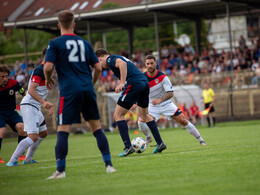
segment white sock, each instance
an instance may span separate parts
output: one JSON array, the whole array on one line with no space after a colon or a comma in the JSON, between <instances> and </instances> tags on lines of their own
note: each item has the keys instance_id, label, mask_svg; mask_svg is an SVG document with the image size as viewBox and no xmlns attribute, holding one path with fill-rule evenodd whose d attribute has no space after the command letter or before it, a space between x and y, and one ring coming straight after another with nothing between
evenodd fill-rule
<instances>
[{"instance_id":1,"label":"white sock","mask_svg":"<svg viewBox=\"0 0 260 195\"><path fill-rule=\"evenodd\" d=\"M21 141L18 145L9 162L17 162L19 158L30 146L34 144L34 142L31 138L27 137Z\"/></svg>"},{"instance_id":2,"label":"white sock","mask_svg":"<svg viewBox=\"0 0 260 195\"><path fill-rule=\"evenodd\" d=\"M25 161L27 162L31 162L32 159L35 152L39 146L40 144L44 139L45 138L38 137L38 139L34 144L29 147L26 157Z\"/></svg>"},{"instance_id":3,"label":"white sock","mask_svg":"<svg viewBox=\"0 0 260 195\"><path fill-rule=\"evenodd\" d=\"M189 133L195 137L198 141L203 141L202 136L201 138L200 134L196 128L192 123L188 122L188 123L185 127L189 132Z\"/></svg>"},{"instance_id":4,"label":"white sock","mask_svg":"<svg viewBox=\"0 0 260 195\"><path fill-rule=\"evenodd\" d=\"M146 137L150 137L151 136L149 130L149 128L146 123L145 123L138 121L138 126L140 130Z\"/></svg>"}]
</instances>

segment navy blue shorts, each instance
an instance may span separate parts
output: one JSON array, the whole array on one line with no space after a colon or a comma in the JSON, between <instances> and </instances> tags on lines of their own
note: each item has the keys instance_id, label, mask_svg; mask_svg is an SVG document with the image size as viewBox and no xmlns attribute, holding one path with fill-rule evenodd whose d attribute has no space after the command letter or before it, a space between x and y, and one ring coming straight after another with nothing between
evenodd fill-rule
<instances>
[{"instance_id":1,"label":"navy blue shorts","mask_svg":"<svg viewBox=\"0 0 260 195\"><path fill-rule=\"evenodd\" d=\"M131 108L133 104L137 103L137 105L143 108L147 108L149 103L149 90L150 90L148 81L140 81L136 83L126 84L124 90L118 100L117 104L121 106L126 109L130 109Z\"/></svg>"},{"instance_id":2,"label":"navy blue shorts","mask_svg":"<svg viewBox=\"0 0 260 195\"><path fill-rule=\"evenodd\" d=\"M96 120L100 119L99 111L98 108L96 100L96 96L93 88L88 91L83 91L72 94L74 95L69 95L60 97L58 110L57 113L57 125L67 124L80 123L81 121L80 114L81 112L83 116L86 121L91 120Z\"/></svg>"},{"instance_id":3,"label":"navy blue shorts","mask_svg":"<svg viewBox=\"0 0 260 195\"><path fill-rule=\"evenodd\" d=\"M17 132L16 128L15 130L15 125L18 123L23 122L21 116L16 112L18 111L12 111L8 112L3 112L5 113L0 112L0 128L2 127L6 127L6 123L7 124L11 127L13 131Z\"/></svg>"}]
</instances>

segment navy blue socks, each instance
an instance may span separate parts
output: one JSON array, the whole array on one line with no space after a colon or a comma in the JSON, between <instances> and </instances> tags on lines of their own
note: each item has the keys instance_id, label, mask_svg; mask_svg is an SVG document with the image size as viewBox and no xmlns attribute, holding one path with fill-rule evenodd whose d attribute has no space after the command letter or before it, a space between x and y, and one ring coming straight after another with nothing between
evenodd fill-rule
<instances>
[{"instance_id":1,"label":"navy blue socks","mask_svg":"<svg viewBox=\"0 0 260 195\"><path fill-rule=\"evenodd\" d=\"M112 166L110 153L109 146L107 139L103 131L101 130L103 129L100 129L96 130L93 134L96 138L98 147L102 154L103 160L104 161L106 166L110 165L111 166Z\"/></svg>"},{"instance_id":2,"label":"navy blue socks","mask_svg":"<svg viewBox=\"0 0 260 195\"><path fill-rule=\"evenodd\" d=\"M62 131L58 131L57 136L57 142L55 148L55 152L57 168L57 171L61 172L65 171L66 163L66 158L68 151L68 139L69 133L67 132Z\"/></svg>"},{"instance_id":3,"label":"navy blue socks","mask_svg":"<svg viewBox=\"0 0 260 195\"><path fill-rule=\"evenodd\" d=\"M122 139L125 146L125 148L130 148L131 146L131 142L129 137L128 128L127 124L125 120L120 120L122 121L117 121L116 123L118 127L119 131L120 134Z\"/></svg>"},{"instance_id":4,"label":"navy blue socks","mask_svg":"<svg viewBox=\"0 0 260 195\"><path fill-rule=\"evenodd\" d=\"M160 145L162 142L162 140L158 129L156 124L154 120L151 121L146 123L147 125L150 129L156 142L157 142L157 145Z\"/></svg>"}]
</instances>

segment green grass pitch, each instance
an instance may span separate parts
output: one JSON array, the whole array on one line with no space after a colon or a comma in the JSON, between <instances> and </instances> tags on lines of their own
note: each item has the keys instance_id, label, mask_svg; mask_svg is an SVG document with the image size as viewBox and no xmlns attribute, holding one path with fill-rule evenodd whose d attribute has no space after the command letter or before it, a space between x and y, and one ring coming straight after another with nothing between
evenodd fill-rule
<instances>
[{"instance_id":1,"label":"green grass pitch","mask_svg":"<svg viewBox=\"0 0 260 195\"><path fill-rule=\"evenodd\" d=\"M148 147L144 153L140 154L134 154L124 158L119 158L117 155L122 152L123 146L120 136L117 132L106 134L109 141L113 164L119 173L107 174L99 151L97 147L96 140L91 133L84 135L75 135L71 134L69 140L69 152L67 158L66 178L53 180L44 180L54 172L56 167L54 149L56 142L56 135L50 135L41 144L33 159L41 162L38 164L26 165L22 165L18 167L5 167L5 164L0 164L0 195L13 194L89 194L93 195L104 194L120 195L129 194L158 194L162 195L171 194L187 194L191 195L198 194L213 195L232 194L236 195L243 194L260 194L260 120L257 121L219 123L216 128L207 128L202 126L198 126L199 131L207 143L207 146L200 146L197 140L186 131L180 128L172 129L160 130L162 138L167 145L167 149L160 154L152 154L154 147ZM4 139L2 147L1 156L6 162L9 160L17 145L16 139ZM145 137L140 134L137 135L130 131L130 135L131 139L138 136ZM154 141L149 145L155 145Z\"/></svg>"}]
</instances>

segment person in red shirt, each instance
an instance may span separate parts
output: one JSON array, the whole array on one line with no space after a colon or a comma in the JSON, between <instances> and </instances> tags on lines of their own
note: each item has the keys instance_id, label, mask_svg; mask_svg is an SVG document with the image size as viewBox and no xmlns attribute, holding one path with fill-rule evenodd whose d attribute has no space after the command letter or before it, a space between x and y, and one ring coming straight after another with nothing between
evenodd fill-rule
<instances>
[{"instance_id":1,"label":"person in red shirt","mask_svg":"<svg viewBox=\"0 0 260 195\"><path fill-rule=\"evenodd\" d=\"M195 101L193 101L191 106L190 107L190 112L191 116L190 116L192 120L193 124L196 124L197 120L199 117L199 110L198 106L197 106Z\"/></svg>"}]
</instances>

